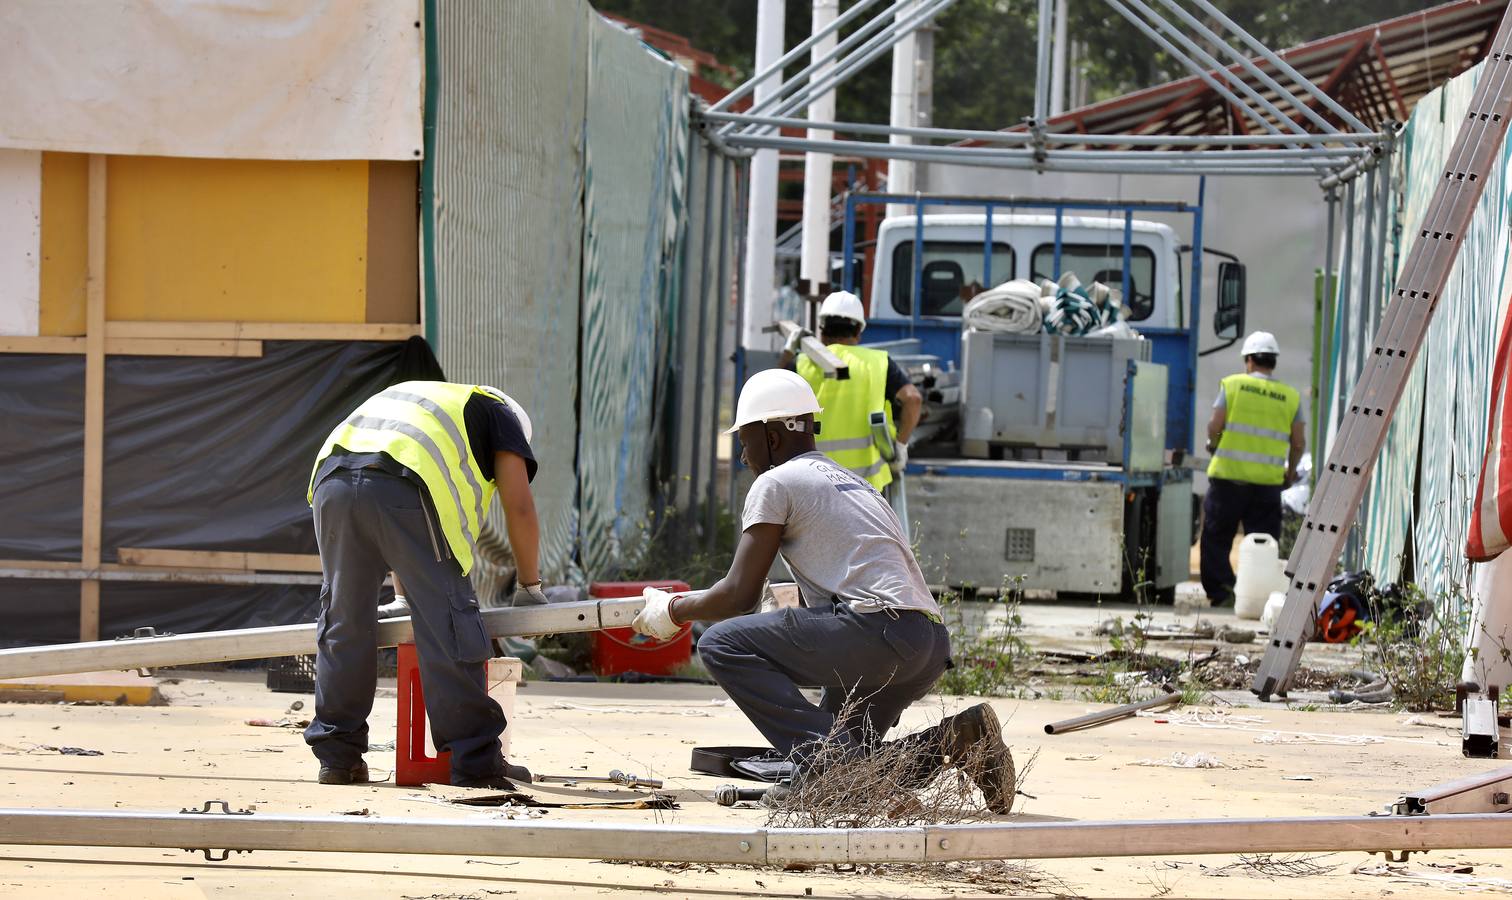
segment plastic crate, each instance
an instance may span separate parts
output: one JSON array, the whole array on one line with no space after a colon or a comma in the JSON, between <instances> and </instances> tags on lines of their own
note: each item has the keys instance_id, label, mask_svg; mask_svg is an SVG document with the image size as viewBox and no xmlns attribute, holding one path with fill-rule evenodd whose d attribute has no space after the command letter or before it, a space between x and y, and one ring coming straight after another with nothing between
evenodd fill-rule
<instances>
[{"instance_id":1,"label":"plastic crate","mask_svg":"<svg viewBox=\"0 0 1512 900\"><path fill-rule=\"evenodd\" d=\"M315 665L316 659L314 655L301 656L274 658L269 660L266 676L266 685L269 690L276 692L309 694L315 691Z\"/></svg>"}]
</instances>

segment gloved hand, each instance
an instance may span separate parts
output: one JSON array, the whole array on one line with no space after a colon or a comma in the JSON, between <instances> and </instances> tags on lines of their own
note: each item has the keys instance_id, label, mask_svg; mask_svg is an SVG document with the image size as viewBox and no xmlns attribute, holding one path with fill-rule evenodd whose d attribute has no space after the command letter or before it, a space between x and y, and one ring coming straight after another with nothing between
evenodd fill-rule
<instances>
[{"instance_id":1,"label":"gloved hand","mask_svg":"<svg viewBox=\"0 0 1512 900\"><path fill-rule=\"evenodd\" d=\"M538 581L533 584L526 585L522 584L517 587L512 599L511 605L516 607L525 606L547 605L550 601L544 593L542 583Z\"/></svg>"},{"instance_id":2,"label":"gloved hand","mask_svg":"<svg viewBox=\"0 0 1512 900\"><path fill-rule=\"evenodd\" d=\"M379 605L377 612L379 619L411 616L411 611L405 595L396 593L390 603Z\"/></svg>"},{"instance_id":3,"label":"gloved hand","mask_svg":"<svg viewBox=\"0 0 1512 900\"><path fill-rule=\"evenodd\" d=\"M894 472L901 472L906 467L909 457L909 448L907 443L898 441L894 441L893 448L895 456L890 465Z\"/></svg>"},{"instance_id":4,"label":"gloved hand","mask_svg":"<svg viewBox=\"0 0 1512 900\"><path fill-rule=\"evenodd\" d=\"M801 340L805 337L812 336L812 332L800 327L790 335L784 346L784 352L796 356L800 351Z\"/></svg>"},{"instance_id":5,"label":"gloved hand","mask_svg":"<svg viewBox=\"0 0 1512 900\"><path fill-rule=\"evenodd\" d=\"M681 630L681 626L673 621L670 610L670 605L674 595L653 587L646 587L642 593L646 604L633 620L631 627L638 633L666 641L676 637Z\"/></svg>"}]
</instances>

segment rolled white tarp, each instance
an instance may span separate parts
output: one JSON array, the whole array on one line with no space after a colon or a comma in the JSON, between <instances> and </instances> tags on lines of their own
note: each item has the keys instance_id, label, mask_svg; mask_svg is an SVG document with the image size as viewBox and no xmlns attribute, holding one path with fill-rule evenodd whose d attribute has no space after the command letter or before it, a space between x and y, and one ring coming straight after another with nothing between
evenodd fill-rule
<instances>
[{"instance_id":1,"label":"rolled white tarp","mask_svg":"<svg viewBox=\"0 0 1512 900\"><path fill-rule=\"evenodd\" d=\"M968 302L963 311L965 327L980 331L1004 333L1039 333L1043 327L1040 287L1028 280L1017 279L1006 282L977 295Z\"/></svg>"},{"instance_id":2,"label":"rolled white tarp","mask_svg":"<svg viewBox=\"0 0 1512 900\"><path fill-rule=\"evenodd\" d=\"M0 5L0 148L113 154L256 159L419 159L422 154L423 15L420 0L137 0L128 3L91 0L5 0Z\"/></svg>"}]
</instances>

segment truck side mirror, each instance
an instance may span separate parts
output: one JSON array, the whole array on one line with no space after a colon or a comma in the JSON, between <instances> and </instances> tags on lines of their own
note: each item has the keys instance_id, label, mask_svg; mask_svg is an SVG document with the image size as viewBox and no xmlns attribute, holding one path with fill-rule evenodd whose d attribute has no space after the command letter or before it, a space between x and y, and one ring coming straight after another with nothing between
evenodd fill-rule
<instances>
[{"instance_id":1,"label":"truck side mirror","mask_svg":"<svg viewBox=\"0 0 1512 900\"><path fill-rule=\"evenodd\" d=\"M1213 316L1213 331L1219 339L1234 341L1245 331L1246 269L1242 263L1225 261L1219 264L1216 304Z\"/></svg>"}]
</instances>

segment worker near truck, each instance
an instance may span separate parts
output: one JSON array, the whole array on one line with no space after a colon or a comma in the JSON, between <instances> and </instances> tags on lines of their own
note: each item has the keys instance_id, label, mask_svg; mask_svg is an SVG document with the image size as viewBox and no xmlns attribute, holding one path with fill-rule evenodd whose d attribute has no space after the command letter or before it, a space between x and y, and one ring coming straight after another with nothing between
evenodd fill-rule
<instances>
[{"instance_id":1,"label":"worker near truck","mask_svg":"<svg viewBox=\"0 0 1512 900\"><path fill-rule=\"evenodd\" d=\"M809 334L801 330L792 333L778 360L782 368L794 367L814 391L824 412L816 418L821 429L816 448L881 491L894 481L893 472L902 470L908 459L908 444L921 417L923 395L886 351L858 346L866 321L861 301L854 293L842 291L829 294L818 309L819 339L848 366L848 379L826 379L822 370L808 358L797 353L801 339ZM882 412L893 447L890 466L873 434L872 414Z\"/></svg>"},{"instance_id":2,"label":"worker near truck","mask_svg":"<svg viewBox=\"0 0 1512 900\"><path fill-rule=\"evenodd\" d=\"M645 605L632 624L639 633L669 641L689 621L715 621L699 640L699 657L706 669L775 749L795 764L794 782L816 776L822 760L875 751L907 707L925 695L949 665L950 639L897 516L879 493L856 473L816 451L816 418L823 410L805 379L781 368L754 375L740 392L732 434L739 432L743 461L757 475L744 504L742 532L729 573L702 595L677 596L649 587ZM913 769L905 781L922 785L950 761L966 765L994 811L1009 812L1014 794L1014 767L992 707L982 703L907 739ZM802 606L756 613L767 574L779 551L799 584ZM802 687L823 687L818 706L804 697ZM793 790L791 783L771 789L768 800L776 800Z\"/></svg>"},{"instance_id":3,"label":"worker near truck","mask_svg":"<svg viewBox=\"0 0 1512 900\"><path fill-rule=\"evenodd\" d=\"M1237 527L1242 526L1247 534L1281 535L1281 490L1297 481L1297 467L1305 449L1305 428L1298 391L1274 378L1279 349L1275 336L1258 330L1247 337L1241 349L1246 371L1223 378L1208 427L1209 485L1204 501L1200 556L1200 578L1206 594L1215 605L1231 605L1236 577L1229 560Z\"/></svg>"},{"instance_id":4,"label":"worker near truck","mask_svg":"<svg viewBox=\"0 0 1512 900\"><path fill-rule=\"evenodd\" d=\"M521 405L495 387L435 381L408 381L389 388L366 400L328 435L317 456L306 496L312 506L323 577L317 633L315 714L304 736L320 763L320 784L348 784L369 781L362 755L368 748L368 722L376 688L377 595L388 571L403 581L413 626L427 713L436 747L451 754L451 783L462 786L511 788L510 779L530 781L529 771L502 758L500 737L507 723L500 707L487 693L485 671L492 649L469 578L481 527L497 490L518 572L517 603L545 603L539 570L539 525L529 485L538 467L530 446L531 422Z\"/></svg>"}]
</instances>

